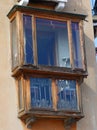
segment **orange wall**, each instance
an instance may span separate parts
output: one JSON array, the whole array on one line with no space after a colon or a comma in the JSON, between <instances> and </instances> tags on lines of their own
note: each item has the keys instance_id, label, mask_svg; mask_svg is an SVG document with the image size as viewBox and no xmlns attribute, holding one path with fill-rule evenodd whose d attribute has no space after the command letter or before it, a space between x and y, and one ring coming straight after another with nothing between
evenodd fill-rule
<instances>
[{"instance_id":1,"label":"orange wall","mask_svg":"<svg viewBox=\"0 0 97 130\"><path fill-rule=\"evenodd\" d=\"M36 122L33 123L32 128L31 130L76 130L76 124L74 124L71 127L69 127L68 126L65 128L64 121L61 120L41 119L36 121ZM25 129L24 130L29 130L25 127ZM25 125L24 125L25 126Z\"/></svg>"},{"instance_id":2,"label":"orange wall","mask_svg":"<svg viewBox=\"0 0 97 130\"><path fill-rule=\"evenodd\" d=\"M93 33L91 12L90 5L90 0L68 0L68 1L64 10L68 10L68 9L74 13L76 13L83 7L85 7L86 11L85 11L88 16L84 22L84 28L86 47L86 54L88 69L88 73L89 75L87 79L85 79L83 85L81 86L82 90L83 108L85 118L81 119L77 124L77 129L76 127L76 123L74 126L73 124L71 128L64 129L64 122L61 120L39 120L33 124L32 129L33 130L97 130L97 74L96 69L97 71L97 65L95 61L95 54L93 42ZM10 24L9 20L6 15L7 15L9 11L16 2L18 0L0 0L0 31L1 29L0 38L0 130L30 130L28 129L27 129L25 124L24 124L18 119L17 114L18 116L17 100L16 85L14 80L11 76L11 66L10 39ZM96 74L96 80L95 77L95 72Z\"/></svg>"}]
</instances>

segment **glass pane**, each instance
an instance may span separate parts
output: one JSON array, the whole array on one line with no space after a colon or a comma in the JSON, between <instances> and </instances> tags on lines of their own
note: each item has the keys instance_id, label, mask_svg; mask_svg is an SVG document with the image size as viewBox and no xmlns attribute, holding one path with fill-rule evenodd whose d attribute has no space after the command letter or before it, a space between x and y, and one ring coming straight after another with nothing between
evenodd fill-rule
<instances>
[{"instance_id":1,"label":"glass pane","mask_svg":"<svg viewBox=\"0 0 97 130\"><path fill-rule=\"evenodd\" d=\"M76 81L74 80L58 80L56 81L58 88L58 109L65 110L71 110L69 111L73 110L77 110L77 101L76 86Z\"/></svg>"},{"instance_id":2,"label":"glass pane","mask_svg":"<svg viewBox=\"0 0 97 130\"><path fill-rule=\"evenodd\" d=\"M22 109L23 107L23 92L21 80L19 80L18 83L18 90L19 102L19 109Z\"/></svg>"},{"instance_id":3,"label":"glass pane","mask_svg":"<svg viewBox=\"0 0 97 130\"><path fill-rule=\"evenodd\" d=\"M73 42L74 56L74 62L75 68L83 68L82 64L82 60L81 49L80 41L79 28L79 23L75 22L72 22L72 36Z\"/></svg>"},{"instance_id":4,"label":"glass pane","mask_svg":"<svg viewBox=\"0 0 97 130\"><path fill-rule=\"evenodd\" d=\"M32 17L27 15L23 15L23 19L24 33L24 37L25 45L24 50L25 58L25 62L29 64L33 64L33 46L32 33Z\"/></svg>"},{"instance_id":5,"label":"glass pane","mask_svg":"<svg viewBox=\"0 0 97 130\"><path fill-rule=\"evenodd\" d=\"M62 22L58 21L45 19L37 18L36 21L36 27L37 39L37 43L38 59L38 64L44 65L55 66L66 67L70 67L70 57L69 52L68 39L67 24L66 22Z\"/></svg>"},{"instance_id":6,"label":"glass pane","mask_svg":"<svg viewBox=\"0 0 97 130\"><path fill-rule=\"evenodd\" d=\"M31 103L32 107L43 108L52 108L51 93L51 79L43 78L30 78L30 82L31 94Z\"/></svg>"},{"instance_id":7,"label":"glass pane","mask_svg":"<svg viewBox=\"0 0 97 130\"><path fill-rule=\"evenodd\" d=\"M12 68L14 68L19 64L18 51L18 43L17 32L16 23L16 19L14 19L11 23L11 27L12 31L11 29L12 37Z\"/></svg>"}]
</instances>

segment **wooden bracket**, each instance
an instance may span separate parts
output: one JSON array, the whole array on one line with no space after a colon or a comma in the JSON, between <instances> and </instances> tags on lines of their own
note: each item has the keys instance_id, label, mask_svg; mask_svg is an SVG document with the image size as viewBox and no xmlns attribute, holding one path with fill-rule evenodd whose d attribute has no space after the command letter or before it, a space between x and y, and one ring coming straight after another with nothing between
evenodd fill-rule
<instances>
[{"instance_id":1,"label":"wooden bracket","mask_svg":"<svg viewBox=\"0 0 97 130\"><path fill-rule=\"evenodd\" d=\"M28 129L32 129L32 125L36 120L36 118L32 117L28 118L26 120L26 126Z\"/></svg>"},{"instance_id":2,"label":"wooden bracket","mask_svg":"<svg viewBox=\"0 0 97 130\"><path fill-rule=\"evenodd\" d=\"M64 126L66 130L70 130L72 124L76 122L76 119L71 117L72 118L66 118L68 119L64 120Z\"/></svg>"}]
</instances>

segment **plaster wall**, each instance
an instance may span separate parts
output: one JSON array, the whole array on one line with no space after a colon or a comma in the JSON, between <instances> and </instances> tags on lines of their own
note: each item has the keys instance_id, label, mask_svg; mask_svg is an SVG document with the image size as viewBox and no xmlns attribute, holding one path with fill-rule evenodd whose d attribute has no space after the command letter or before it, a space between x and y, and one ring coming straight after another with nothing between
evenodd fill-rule
<instances>
[{"instance_id":1,"label":"plaster wall","mask_svg":"<svg viewBox=\"0 0 97 130\"><path fill-rule=\"evenodd\" d=\"M0 38L0 71L1 69L0 78L0 130L28 130L24 124L17 118L17 110L18 112L17 103L17 96L15 82L13 78L11 76L11 62L10 43L10 25L9 20L6 15L12 7L15 4L16 0L1 0L0 3L0 31L1 29ZM96 64L95 59L95 54L93 41L93 37L92 20L90 8L90 1L88 0L68 0L66 7L64 11L68 10L70 12L84 13L88 14L88 16L84 22L84 27L86 46L86 51L88 70L89 75L88 77L84 82L82 86L81 85L82 91L83 103L83 107L85 118L84 118L80 121L77 123L77 130L96 130L97 128L97 112L96 114L97 106L97 101L96 103L97 95L97 89L95 75ZM40 120L36 122L38 123L33 124L33 130L43 130L47 129L48 130L65 130L64 126L64 122L60 120ZM68 128L70 130L74 130L76 129L76 125L75 124L70 128L72 129ZM85 6L85 9L80 9Z\"/></svg>"},{"instance_id":2,"label":"plaster wall","mask_svg":"<svg viewBox=\"0 0 97 130\"><path fill-rule=\"evenodd\" d=\"M64 10L66 12L68 12L78 14L83 14L87 15L87 12L85 8L84 7L84 3L81 2L84 0L68 0L68 2L67 2L65 7ZM88 1L90 0L85 0Z\"/></svg>"},{"instance_id":3,"label":"plaster wall","mask_svg":"<svg viewBox=\"0 0 97 130\"><path fill-rule=\"evenodd\" d=\"M17 116L17 101L15 83L12 77L11 76L11 62L10 45L10 26L9 21L6 15L14 3L14 1L12 0L1 0L0 3L0 130L14 130L14 129L18 130L18 129L22 130L21 123L18 121Z\"/></svg>"},{"instance_id":4,"label":"plaster wall","mask_svg":"<svg viewBox=\"0 0 97 130\"><path fill-rule=\"evenodd\" d=\"M90 5L90 1L88 0L82 0L82 4L83 4L88 14L88 16L84 22L84 26L85 40L86 50L86 54L88 70L88 75L87 79L84 80L84 82L81 87L82 93L83 109L85 117L81 120L78 122L77 129L80 130L97 130L97 111L96 113L97 107L97 77L96 79L97 71L97 67L95 53L94 42L93 38L94 40L93 32L92 19L91 15L92 17Z\"/></svg>"}]
</instances>

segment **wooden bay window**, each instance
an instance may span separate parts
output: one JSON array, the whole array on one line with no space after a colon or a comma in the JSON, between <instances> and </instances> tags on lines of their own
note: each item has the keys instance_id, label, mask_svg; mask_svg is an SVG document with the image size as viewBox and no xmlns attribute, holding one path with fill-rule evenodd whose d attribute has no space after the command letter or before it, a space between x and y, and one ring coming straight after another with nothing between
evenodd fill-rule
<instances>
[{"instance_id":1,"label":"wooden bay window","mask_svg":"<svg viewBox=\"0 0 97 130\"><path fill-rule=\"evenodd\" d=\"M47 67L50 71L50 68L54 67L65 68L70 68L73 70L80 69L78 70L86 71L86 65L84 53L84 46L83 39L84 39L83 35L83 31L82 20L79 18L73 18L61 15L59 16L60 15L55 13L53 18L51 14L45 13L44 14L37 12L37 13L33 11L32 13L24 13L23 11L19 12L17 11L13 17L11 18L12 36L12 58L13 56L12 65L12 70L13 70L21 65L30 65L38 67L43 66Z\"/></svg>"},{"instance_id":2,"label":"wooden bay window","mask_svg":"<svg viewBox=\"0 0 97 130\"><path fill-rule=\"evenodd\" d=\"M84 45L83 21L84 17L83 15L74 15L69 13L52 11L52 10L34 8L30 7L26 7L15 5L9 13L8 16L10 20L11 26L11 36L12 66L12 76L16 79L18 91L19 117L20 118L26 121L29 118L35 117L36 118L50 118L71 119L78 120L83 117L81 102L80 86L83 80L87 75L86 63Z\"/></svg>"},{"instance_id":3,"label":"wooden bay window","mask_svg":"<svg viewBox=\"0 0 97 130\"><path fill-rule=\"evenodd\" d=\"M19 104L19 117L23 119L25 118L25 115L29 117L32 115L37 118L45 117L46 119L47 117L54 118L59 118L57 117L64 119L66 115L66 117L71 117L76 118L78 119L83 117L83 114L81 114L81 106L80 87L80 80L72 79L72 80L57 78L53 78L41 75L32 75L26 74L23 76L22 74L21 78L17 79L18 94ZM21 86L22 84L22 88Z\"/></svg>"}]
</instances>

